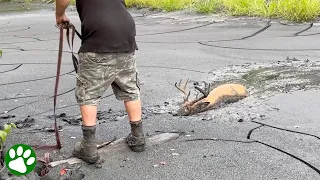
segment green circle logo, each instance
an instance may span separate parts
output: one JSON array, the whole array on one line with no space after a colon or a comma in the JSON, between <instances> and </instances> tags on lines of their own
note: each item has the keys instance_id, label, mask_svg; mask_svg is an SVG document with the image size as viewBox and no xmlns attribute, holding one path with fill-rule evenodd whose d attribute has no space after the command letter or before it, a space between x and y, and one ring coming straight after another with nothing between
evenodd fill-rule
<instances>
[{"instance_id":1,"label":"green circle logo","mask_svg":"<svg viewBox=\"0 0 320 180\"><path fill-rule=\"evenodd\" d=\"M15 175L20 176L28 174L33 171L36 165L36 155L34 151L30 146L23 144L17 144L8 149L8 150L5 156L5 163L7 168L11 173Z\"/></svg>"}]
</instances>

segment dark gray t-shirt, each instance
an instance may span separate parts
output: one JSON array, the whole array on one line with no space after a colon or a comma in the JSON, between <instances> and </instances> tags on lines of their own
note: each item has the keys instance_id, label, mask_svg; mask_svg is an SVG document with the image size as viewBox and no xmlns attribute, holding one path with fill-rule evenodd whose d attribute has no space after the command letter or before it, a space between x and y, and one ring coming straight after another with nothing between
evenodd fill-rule
<instances>
[{"instance_id":1,"label":"dark gray t-shirt","mask_svg":"<svg viewBox=\"0 0 320 180\"><path fill-rule=\"evenodd\" d=\"M132 52L138 49L135 39L136 33L135 23L133 18L128 11L126 6L124 0L76 0L76 6L81 22L81 27L82 43L79 52Z\"/></svg>"}]
</instances>

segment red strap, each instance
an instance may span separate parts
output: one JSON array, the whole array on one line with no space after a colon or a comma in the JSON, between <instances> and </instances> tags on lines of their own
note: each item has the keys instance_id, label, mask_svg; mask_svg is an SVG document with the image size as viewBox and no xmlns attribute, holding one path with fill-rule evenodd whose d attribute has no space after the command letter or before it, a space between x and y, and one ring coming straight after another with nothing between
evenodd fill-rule
<instances>
[{"instance_id":1,"label":"red strap","mask_svg":"<svg viewBox=\"0 0 320 180\"><path fill-rule=\"evenodd\" d=\"M56 145L39 145L33 146L34 148L39 149L58 149L60 150L62 148L60 139L59 132L57 125L56 114L56 105L58 89L59 82L60 76L60 72L62 59L63 47L63 30L66 29L66 33L68 45L71 50L73 63L75 71L77 72L78 65L78 61L73 52L73 51L74 36L76 32L78 36L81 40L81 36L77 31L74 26L70 23L65 23L64 25L60 26L60 31L59 48L57 65L56 78L54 92L54 127L56 139ZM72 37L71 42L72 42L70 47L70 42L69 37L70 29L72 29Z\"/></svg>"}]
</instances>

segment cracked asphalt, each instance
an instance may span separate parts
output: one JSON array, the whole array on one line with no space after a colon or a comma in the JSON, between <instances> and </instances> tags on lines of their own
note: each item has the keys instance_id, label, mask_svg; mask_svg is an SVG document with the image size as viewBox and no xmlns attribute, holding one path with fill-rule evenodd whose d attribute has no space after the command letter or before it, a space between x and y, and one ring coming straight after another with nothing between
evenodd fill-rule
<instances>
[{"instance_id":1,"label":"cracked asphalt","mask_svg":"<svg viewBox=\"0 0 320 180\"><path fill-rule=\"evenodd\" d=\"M144 127L147 134L152 135L158 132L168 132L181 131L187 133L178 139L149 149L142 153L115 154L106 159L102 169L86 166L82 168L86 179L188 179L265 180L270 179L293 180L314 180L320 178L319 140L320 140L319 123L320 93L318 89L320 48L317 39L320 34L319 23L285 24L278 21L253 18L224 18L216 16L199 16L186 13L159 13L140 10L131 10L137 26L137 40L139 48L137 52L137 63L140 75L144 113ZM3 56L0 60L0 116L15 115L14 118L2 119L1 123L21 121L30 116L36 120L30 127L14 130L7 140L7 147L19 143L34 145L55 143L54 133L38 130L53 126L53 120L47 116L53 115L53 96L58 52L59 31L55 26L54 12L49 4L36 11L16 12L3 11L0 15L0 47L3 51ZM239 102L208 112L188 117L175 117L170 114L170 110L177 108L176 102L182 101L182 95L170 84L189 77L192 83L210 82L214 84L218 82L243 82L250 91L251 96ZM115 99L110 88L107 92L99 107L101 111L109 111L108 115L99 121L97 136L100 142L126 136L129 131L129 125L123 109L123 104ZM65 113L69 116L77 116L79 112L74 96L75 76L69 47L65 40L60 82L57 113ZM63 148L59 151L50 151L52 159L58 160L70 157L73 145L81 138L80 126L59 121ZM77 29L81 28L76 12L68 10L68 16ZM79 49L80 40L75 36L74 53ZM259 67L271 67L262 71L254 71ZM50 173L58 173L59 169L53 168ZM37 151L41 157L47 151Z\"/></svg>"}]
</instances>

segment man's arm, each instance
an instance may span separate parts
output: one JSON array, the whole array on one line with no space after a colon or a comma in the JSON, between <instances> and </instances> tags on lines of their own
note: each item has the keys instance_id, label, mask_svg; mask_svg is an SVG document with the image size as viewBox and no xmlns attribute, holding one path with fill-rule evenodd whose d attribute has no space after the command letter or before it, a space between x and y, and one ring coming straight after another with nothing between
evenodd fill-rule
<instances>
[{"instance_id":1,"label":"man's arm","mask_svg":"<svg viewBox=\"0 0 320 180\"><path fill-rule=\"evenodd\" d=\"M69 4L70 0L56 0L56 24L59 26L64 23L67 22L69 23L69 19L66 17L65 12L65 11Z\"/></svg>"},{"instance_id":2,"label":"man's arm","mask_svg":"<svg viewBox=\"0 0 320 180\"><path fill-rule=\"evenodd\" d=\"M68 6L70 2L70 0L56 0L56 15L57 17L61 17L65 15L65 11Z\"/></svg>"}]
</instances>

